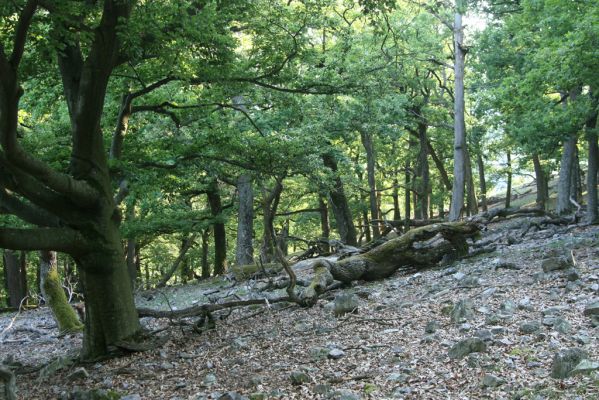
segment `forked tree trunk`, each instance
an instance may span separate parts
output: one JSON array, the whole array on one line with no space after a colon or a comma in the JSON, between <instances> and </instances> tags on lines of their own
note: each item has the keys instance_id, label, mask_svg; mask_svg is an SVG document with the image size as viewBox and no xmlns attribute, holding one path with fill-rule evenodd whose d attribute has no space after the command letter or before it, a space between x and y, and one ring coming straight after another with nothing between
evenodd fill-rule
<instances>
[{"instance_id":1,"label":"forked tree trunk","mask_svg":"<svg viewBox=\"0 0 599 400\"><path fill-rule=\"evenodd\" d=\"M329 201L335 217L336 225L341 241L346 244L353 246L357 246L357 233L353 222L351 210L345 193L344 187L338 172L337 162L333 155L329 153L324 153L322 156L324 166L330 169L334 175L333 187L331 189L329 193Z\"/></svg>"},{"instance_id":2,"label":"forked tree trunk","mask_svg":"<svg viewBox=\"0 0 599 400\"><path fill-rule=\"evenodd\" d=\"M83 329L83 324L80 322L76 313L70 305L62 287L58 273L57 258L57 253L53 251L40 251L40 287L46 303L51 309L54 319L58 326L59 332L63 333L79 331Z\"/></svg>"}]
</instances>

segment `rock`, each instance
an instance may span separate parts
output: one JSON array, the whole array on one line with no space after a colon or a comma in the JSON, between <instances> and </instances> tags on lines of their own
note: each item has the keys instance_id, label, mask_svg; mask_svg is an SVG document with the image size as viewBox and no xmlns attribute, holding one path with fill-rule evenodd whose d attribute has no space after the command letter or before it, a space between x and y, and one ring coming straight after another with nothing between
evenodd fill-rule
<instances>
[{"instance_id":1,"label":"rock","mask_svg":"<svg viewBox=\"0 0 599 400\"><path fill-rule=\"evenodd\" d=\"M544 273L553 271L562 270L570 268L572 265L571 259L569 257L565 257L554 257L543 260L541 265Z\"/></svg>"},{"instance_id":2,"label":"rock","mask_svg":"<svg viewBox=\"0 0 599 400\"><path fill-rule=\"evenodd\" d=\"M594 283L589 286L589 287L591 291L595 292L599 292L599 285L598 283Z\"/></svg>"},{"instance_id":3,"label":"rock","mask_svg":"<svg viewBox=\"0 0 599 400\"><path fill-rule=\"evenodd\" d=\"M494 314L487 315L485 318L485 324L488 325L496 325L504 321L505 320L509 319L512 317L509 315L500 314L492 313Z\"/></svg>"},{"instance_id":4,"label":"rock","mask_svg":"<svg viewBox=\"0 0 599 400\"><path fill-rule=\"evenodd\" d=\"M546 326L550 327L554 325L556 320L559 319L556 317L546 317L542 319L542 324Z\"/></svg>"},{"instance_id":5,"label":"rock","mask_svg":"<svg viewBox=\"0 0 599 400\"><path fill-rule=\"evenodd\" d=\"M333 348L328 354L328 358L331 359L336 360L342 358L345 354L346 353L342 350L337 348Z\"/></svg>"},{"instance_id":6,"label":"rock","mask_svg":"<svg viewBox=\"0 0 599 400\"><path fill-rule=\"evenodd\" d=\"M507 331L505 327L499 326L495 326L490 328L491 332L493 335L502 335L506 334Z\"/></svg>"},{"instance_id":7,"label":"rock","mask_svg":"<svg viewBox=\"0 0 599 400\"><path fill-rule=\"evenodd\" d=\"M559 315L563 311L567 310L570 307L562 306L553 306L555 307L550 307L542 310L541 313L542 311L543 316L555 316Z\"/></svg>"},{"instance_id":8,"label":"rock","mask_svg":"<svg viewBox=\"0 0 599 400\"><path fill-rule=\"evenodd\" d=\"M468 276L466 277L460 281L460 286L468 288L475 288L480 286L480 280L478 277L472 276Z\"/></svg>"},{"instance_id":9,"label":"rock","mask_svg":"<svg viewBox=\"0 0 599 400\"><path fill-rule=\"evenodd\" d=\"M349 293L341 293L336 296L334 300L334 312L335 316L342 316L348 313L356 312L359 307L359 300L357 296L353 294Z\"/></svg>"},{"instance_id":10,"label":"rock","mask_svg":"<svg viewBox=\"0 0 599 400\"><path fill-rule=\"evenodd\" d=\"M439 327L439 323L437 321L433 320L428 322L425 327L425 333L430 334L432 334L436 332Z\"/></svg>"},{"instance_id":11,"label":"rock","mask_svg":"<svg viewBox=\"0 0 599 400\"><path fill-rule=\"evenodd\" d=\"M499 308L503 314L512 314L516 312L516 308L517 308L516 304L511 300L510 300L503 302L499 307Z\"/></svg>"},{"instance_id":12,"label":"rock","mask_svg":"<svg viewBox=\"0 0 599 400\"><path fill-rule=\"evenodd\" d=\"M291 372L290 377L291 383L294 385L302 385L302 384L310 382L310 378L308 374L302 371L297 371L297 370Z\"/></svg>"},{"instance_id":13,"label":"rock","mask_svg":"<svg viewBox=\"0 0 599 400\"><path fill-rule=\"evenodd\" d=\"M481 330L477 330L474 334L474 336L479 338L483 340L484 341L491 341L493 336L491 332L492 331L490 331L486 329L479 329Z\"/></svg>"},{"instance_id":14,"label":"rock","mask_svg":"<svg viewBox=\"0 0 599 400\"><path fill-rule=\"evenodd\" d=\"M257 392L256 392L249 395L249 400L266 400L267 398L265 393Z\"/></svg>"},{"instance_id":15,"label":"rock","mask_svg":"<svg viewBox=\"0 0 599 400\"><path fill-rule=\"evenodd\" d=\"M571 324L566 320L559 317L555 319L553 326L554 329L559 332L563 334L566 334L571 332L572 328Z\"/></svg>"},{"instance_id":16,"label":"rock","mask_svg":"<svg viewBox=\"0 0 599 400\"><path fill-rule=\"evenodd\" d=\"M233 341L233 345L236 349L240 350L247 349L250 347L247 340L243 338L235 338Z\"/></svg>"},{"instance_id":17,"label":"rock","mask_svg":"<svg viewBox=\"0 0 599 400\"><path fill-rule=\"evenodd\" d=\"M214 385L217 381L217 378L215 374L209 373L207 374L206 374L202 382L204 386L210 386Z\"/></svg>"},{"instance_id":18,"label":"rock","mask_svg":"<svg viewBox=\"0 0 599 400\"><path fill-rule=\"evenodd\" d=\"M512 270L519 270L522 268L511 262L501 261L497 260L495 266L495 270L503 269Z\"/></svg>"},{"instance_id":19,"label":"rock","mask_svg":"<svg viewBox=\"0 0 599 400\"><path fill-rule=\"evenodd\" d=\"M247 397L240 394L239 393L230 391L230 392L223 394L219 397L218 396L218 400L248 400L248 398Z\"/></svg>"},{"instance_id":20,"label":"rock","mask_svg":"<svg viewBox=\"0 0 599 400\"><path fill-rule=\"evenodd\" d=\"M493 388L498 387L504 384L505 382L504 380L490 374L486 374L483 378L482 382L481 384L483 388Z\"/></svg>"},{"instance_id":21,"label":"rock","mask_svg":"<svg viewBox=\"0 0 599 400\"><path fill-rule=\"evenodd\" d=\"M437 339L436 335L432 334L427 334L429 335L425 335L420 341L420 343L425 344L429 344L435 342Z\"/></svg>"},{"instance_id":22,"label":"rock","mask_svg":"<svg viewBox=\"0 0 599 400\"><path fill-rule=\"evenodd\" d=\"M460 341L453 346L451 348L448 353L449 357L453 359L460 359L471 353L480 352L486 351L487 346L483 340L475 337L476 338L468 338Z\"/></svg>"},{"instance_id":23,"label":"rock","mask_svg":"<svg viewBox=\"0 0 599 400\"><path fill-rule=\"evenodd\" d=\"M326 359L328 355L330 350L326 348L322 347L315 347L310 349L309 353L311 358L316 361Z\"/></svg>"},{"instance_id":24,"label":"rock","mask_svg":"<svg viewBox=\"0 0 599 400\"><path fill-rule=\"evenodd\" d=\"M348 390L340 390L335 392L334 392L330 398L330 399L335 400L360 400L360 396L353 392Z\"/></svg>"},{"instance_id":25,"label":"rock","mask_svg":"<svg viewBox=\"0 0 599 400\"><path fill-rule=\"evenodd\" d=\"M391 373L387 378L386 380L390 382L400 383L404 383L408 381L409 377L408 375L400 373Z\"/></svg>"},{"instance_id":26,"label":"rock","mask_svg":"<svg viewBox=\"0 0 599 400\"><path fill-rule=\"evenodd\" d=\"M581 282L579 281L575 281L577 282L568 282L565 287L564 289L565 293L570 293L576 291L579 287L579 286L578 282Z\"/></svg>"},{"instance_id":27,"label":"rock","mask_svg":"<svg viewBox=\"0 0 599 400\"><path fill-rule=\"evenodd\" d=\"M599 315L599 301L595 301L592 303L588 304L585 308L583 313L584 315L595 316Z\"/></svg>"},{"instance_id":28,"label":"rock","mask_svg":"<svg viewBox=\"0 0 599 400\"><path fill-rule=\"evenodd\" d=\"M467 332L471 330L472 329L472 325L468 323L464 323L460 325L459 330L461 332Z\"/></svg>"},{"instance_id":29,"label":"rock","mask_svg":"<svg viewBox=\"0 0 599 400\"><path fill-rule=\"evenodd\" d=\"M135 394L131 394L121 397L121 399L119 400L142 400L141 395L136 393Z\"/></svg>"},{"instance_id":30,"label":"rock","mask_svg":"<svg viewBox=\"0 0 599 400\"><path fill-rule=\"evenodd\" d=\"M586 374L590 373L594 371L599 370L599 362L590 361L590 360L583 359L576 367L572 370L571 375Z\"/></svg>"},{"instance_id":31,"label":"rock","mask_svg":"<svg viewBox=\"0 0 599 400\"><path fill-rule=\"evenodd\" d=\"M492 287L484 290L480 295L483 300L485 300L489 298L495 294L498 288Z\"/></svg>"},{"instance_id":32,"label":"rock","mask_svg":"<svg viewBox=\"0 0 599 400\"><path fill-rule=\"evenodd\" d=\"M592 315L591 318L591 324L594 328L599 327L599 315Z\"/></svg>"},{"instance_id":33,"label":"rock","mask_svg":"<svg viewBox=\"0 0 599 400\"><path fill-rule=\"evenodd\" d=\"M313 392L317 394L325 395L330 393L332 390L332 386L328 384L318 384L314 386Z\"/></svg>"},{"instance_id":34,"label":"rock","mask_svg":"<svg viewBox=\"0 0 599 400\"><path fill-rule=\"evenodd\" d=\"M518 302L518 309L522 310L531 311L533 310L533 306L532 305L529 297L525 297Z\"/></svg>"},{"instance_id":35,"label":"rock","mask_svg":"<svg viewBox=\"0 0 599 400\"><path fill-rule=\"evenodd\" d=\"M71 382L81 379L84 379L89 377L89 375L88 371L84 368L83 367L79 367L67 375L66 379Z\"/></svg>"},{"instance_id":36,"label":"rock","mask_svg":"<svg viewBox=\"0 0 599 400\"><path fill-rule=\"evenodd\" d=\"M536 321L527 321L529 322L524 322L520 325L519 329L521 333L528 334L530 334L535 333L539 331L541 327L540 323Z\"/></svg>"},{"instance_id":37,"label":"rock","mask_svg":"<svg viewBox=\"0 0 599 400\"><path fill-rule=\"evenodd\" d=\"M576 269L572 268L570 269L568 269L565 274L567 280L571 282L573 282L577 281L581 278L580 275Z\"/></svg>"},{"instance_id":38,"label":"rock","mask_svg":"<svg viewBox=\"0 0 599 400\"><path fill-rule=\"evenodd\" d=\"M455 272L457 273L453 274L453 278L458 281L462 280L466 275L464 273L460 272Z\"/></svg>"},{"instance_id":39,"label":"rock","mask_svg":"<svg viewBox=\"0 0 599 400\"><path fill-rule=\"evenodd\" d=\"M474 315L472 302L468 299L462 299L457 302L453 308L450 314L450 319L454 324L458 324L464 322L469 319L471 319Z\"/></svg>"},{"instance_id":40,"label":"rock","mask_svg":"<svg viewBox=\"0 0 599 400\"><path fill-rule=\"evenodd\" d=\"M551 374L551 377L557 379L564 379L570 376L575 368L584 360L588 358L587 352L578 348L574 348L561 351L554 355Z\"/></svg>"},{"instance_id":41,"label":"rock","mask_svg":"<svg viewBox=\"0 0 599 400\"><path fill-rule=\"evenodd\" d=\"M545 273L541 272L537 272L533 274L533 282L537 283L541 283L547 280L547 276Z\"/></svg>"}]
</instances>

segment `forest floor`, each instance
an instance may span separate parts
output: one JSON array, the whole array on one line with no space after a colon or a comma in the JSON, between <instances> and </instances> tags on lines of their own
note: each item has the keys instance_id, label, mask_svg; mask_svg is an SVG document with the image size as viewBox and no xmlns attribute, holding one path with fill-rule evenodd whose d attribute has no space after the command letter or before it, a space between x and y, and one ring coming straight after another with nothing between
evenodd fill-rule
<instances>
[{"instance_id":1,"label":"forest floor","mask_svg":"<svg viewBox=\"0 0 599 400\"><path fill-rule=\"evenodd\" d=\"M329 292L311 309L283 303L235 309L217 321L215 329L199 334L191 329L190 320L142 319L143 324L153 330L166 328L167 343L158 349L89 365L66 367L51 374L47 371L17 375L19 399L71 398L66 394L95 388L121 393L127 399L395 399L599 399L599 372L558 380L550 377L554 355L564 349L584 349L590 360L599 361L599 329L583 309L599 298L599 226L560 226L527 234L524 240L517 239L529 217L489 224L482 239L495 238L499 244L494 252L460 260L449 266L408 274L398 273L380 282L356 282L352 287ZM11 358L12 364L39 365L79 350L82 335L59 336L47 307L21 313L0 315L0 354L3 359ZM229 280L217 280L138 294L139 306L175 310L198 303L248 297L261 283L253 281L237 284ZM458 359L448 357L449 350L461 339L481 337L487 349ZM336 317L333 312L334 297L342 292L355 294L359 300L358 312ZM563 255L574 260L575 270L544 273L541 264L550 255ZM466 304L463 321L451 322L451 313L457 303Z\"/></svg>"}]
</instances>

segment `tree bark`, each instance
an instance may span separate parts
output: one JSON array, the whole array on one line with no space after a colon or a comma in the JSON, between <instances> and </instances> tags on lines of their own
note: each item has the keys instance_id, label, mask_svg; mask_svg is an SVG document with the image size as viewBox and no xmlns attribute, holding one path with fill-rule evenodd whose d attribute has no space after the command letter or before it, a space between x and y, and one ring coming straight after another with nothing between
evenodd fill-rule
<instances>
[{"instance_id":1,"label":"tree bark","mask_svg":"<svg viewBox=\"0 0 599 400\"><path fill-rule=\"evenodd\" d=\"M449 221L457 221L462 215L464 203L464 195L466 180L466 138L464 114L465 103L464 102L464 82L465 50L463 47L463 34L461 2L456 0L456 8L454 26L454 52L455 56L454 65L455 84L454 95L455 99L454 104L454 179L453 183L451 205L449 217Z\"/></svg>"},{"instance_id":2,"label":"tree bark","mask_svg":"<svg viewBox=\"0 0 599 400\"><path fill-rule=\"evenodd\" d=\"M328 212L328 208L324 197L320 195L318 199L319 201L320 216L321 232L321 237L327 243L324 243L320 246L323 253L330 253L330 247L328 243L330 236L330 229Z\"/></svg>"},{"instance_id":3,"label":"tree bark","mask_svg":"<svg viewBox=\"0 0 599 400\"><path fill-rule=\"evenodd\" d=\"M254 197L251 176L244 174L239 177L237 186L239 202L237 234L236 251L236 265L246 265L254 263L253 256L253 232L254 214L253 203Z\"/></svg>"},{"instance_id":4,"label":"tree bark","mask_svg":"<svg viewBox=\"0 0 599 400\"><path fill-rule=\"evenodd\" d=\"M466 147L465 153L466 159L466 177L467 205L468 215L474 215L478 214L478 202L476 197L476 193L473 174L472 169L472 165L470 157L469 151Z\"/></svg>"},{"instance_id":5,"label":"tree bark","mask_svg":"<svg viewBox=\"0 0 599 400\"><path fill-rule=\"evenodd\" d=\"M187 252L193 247L196 234L191 234L182 240L181 245L178 256L167 272L163 276L157 285L158 288L164 287L185 259Z\"/></svg>"},{"instance_id":6,"label":"tree bark","mask_svg":"<svg viewBox=\"0 0 599 400\"><path fill-rule=\"evenodd\" d=\"M337 162L334 156L328 152L321 155L324 166L330 169L334 175L333 187L329 190L329 201L335 217L336 227L342 243L353 246L357 246L357 233L353 222L351 210L346 196L343 184L338 172Z\"/></svg>"},{"instance_id":7,"label":"tree bark","mask_svg":"<svg viewBox=\"0 0 599 400\"><path fill-rule=\"evenodd\" d=\"M506 150L506 157L507 161L506 165L507 171L507 185L506 192L505 205L505 209L510 208L511 204L512 188L512 171L511 158L511 154L510 150Z\"/></svg>"},{"instance_id":8,"label":"tree bark","mask_svg":"<svg viewBox=\"0 0 599 400\"><path fill-rule=\"evenodd\" d=\"M419 122L418 127L419 153L418 157L417 172L419 183L417 191L418 193L418 198L416 212L417 218L427 220L428 218L428 211L430 204L430 174L428 162L428 150L427 125Z\"/></svg>"},{"instance_id":9,"label":"tree bark","mask_svg":"<svg viewBox=\"0 0 599 400\"><path fill-rule=\"evenodd\" d=\"M535 173L536 187L536 206L544 210L546 209L547 195L547 182L546 178L538 153L534 152L532 156L533 164Z\"/></svg>"},{"instance_id":10,"label":"tree bark","mask_svg":"<svg viewBox=\"0 0 599 400\"><path fill-rule=\"evenodd\" d=\"M15 251L5 249L3 255L4 270L5 280L5 284L7 289L8 299L7 303L8 307L19 308L23 299L25 299L27 295L27 288L25 264L22 261L17 255Z\"/></svg>"},{"instance_id":11,"label":"tree bark","mask_svg":"<svg viewBox=\"0 0 599 400\"><path fill-rule=\"evenodd\" d=\"M369 190L369 202L371 221L376 221L380 220L378 213L378 210L376 194L376 189L375 168L376 156L372 136L369 132L362 130L360 133L362 143L365 150L367 162L367 178ZM377 240L380 236L380 231L378 223L372 223L371 227L373 234L373 239Z\"/></svg>"},{"instance_id":12,"label":"tree bark","mask_svg":"<svg viewBox=\"0 0 599 400\"><path fill-rule=\"evenodd\" d=\"M217 181L213 180L209 185L207 191L207 195L212 215L220 220L213 224L214 244L214 275L221 275L225 273L227 268L227 248L225 224L222 220L222 203Z\"/></svg>"},{"instance_id":13,"label":"tree bark","mask_svg":"<svg viewBox=\"0 0 599 400\"><path fill-rule=\"evenodd\" d=\"M560 165L558 185L558 194L556 211L559 216L570 212L572 208L570 198L572 194L571 192L572 170L574 166L577 138L577 134L570 134L568 138L563 145L562 155Z\"/></svg>"},{"instance_id":14,"label":"tree bark","mask_svg":"<svg viewBox=\"0 0 599 400\"><path fill-rule=\"evenodd\" d=\"M488 210L487 198L486 193L487 192L485 175L484 166L484 161L481 152L477 152L477 161L479 176L479 182L481 194L481 199L482 211L485 212Z\"/></svg>"},{"instance_id":15,"label":"tree bark","mask_svg":"<svg viewBox=\"0 0 599 400\"><path fill-rule=\"evenodd\" d=\"M277 179L273 188L270 192L263 188L262 208L263 216L263 223L264 227L263 238L261 249L261 256L263 264L272 262L276 259L275 250L276 243L274 241L275 236L274 221L277 211L281 194L283 190L282 179L278 178Z\"/></svg>"},{"instance_id":16,"label":"tree bark","mask_svg":"<svg viewBox=\"0 0 599 400\"><path fill-rule=\"evenodd\" d=\"M209 278L211 274L210 267L208 260L209 247L209 243L210 229L204 229L202 233L202 242L201 265L201 278L205 279Z\"/></svg>"},{"instance_id":17,"label":"tree bark","mask_svg":"<svg viewBox=\"0 0 599 400\"><path fill-rule=\"evenodd\" d=\"M597 111L594 111L586 122L588 149L588 156L587 187L587 213L586 220L588 223L595 224L599 222L597 184L597 179L599 156L598 140L596 131L598 115ZM598 98L591 93L591 96L596 106Z\"/></svg>"},{"instance_id":18,"label":"tree bark","mask_svg":"<svg viewBox=\"0 0 599 400\"><path fill-rule=\"evenodd\" d=\"M138 267L137 252L137 243L135 239L131 237L126 240L126 257L127 269L129 273L131 284L133 289L135 289L139 273ZM127 205L126 212L126 217L128 221L133 221L135 218L135 202L131 202L133 203Z\"/></svg>"},{"instance_id":19,"label":"tree bark","mask_svg":"<svg viewBox=\"0 0 599 400\"><path fill-rule=\"evenodd\" d=\"M401 220L401 214L399 204L399 185L398 178L397 179L398 172L396 170L394 174L393 185L392 195L393 203L393 219L396 220Z\"/></svg>"},{"instance_id":20,"label":"tree bark","mask_svg":"<svg viewBox=\"0 0 599 400\"><path fill-rule=\"evenodd\" d=\"M40 287L46 303L51 310L58 327L60 333L74 332L83 330L83 324L80 322L76 313L70 305L62 287L58 273L57 258L57 253L52 251L40 251L40 274L41 278Z\"/></svg>"}]
</instances>

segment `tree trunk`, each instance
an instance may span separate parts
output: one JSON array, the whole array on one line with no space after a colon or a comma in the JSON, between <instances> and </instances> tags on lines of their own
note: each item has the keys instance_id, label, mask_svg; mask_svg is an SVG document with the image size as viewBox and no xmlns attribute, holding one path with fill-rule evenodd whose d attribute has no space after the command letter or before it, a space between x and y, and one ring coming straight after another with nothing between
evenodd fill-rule
<instances>
[{"instance_id":1,"label":"tree trunk","mask_svg":"<svg viewBox=\"0 0 599 400\"><path fill-rule=\"evenodd\" d=\"M193 246L196 235L194 234L190 234L182 240L181 245L178 256L167 272L165 272L163 276L157 285L158 288L164 287L179 267L184 261L189 250Z\"/></svg>"},{"instance_id":2,"label":"tree trunk","mask_svg":"<svg viewBox=\"0 0 599 400\"><path fill-rule=\"evenodd\" d=\"M574 166L574 162L576 150L577 135L572 133L564 143L560 165L558 185L558 194L556 212L560 215L569 213L571 211L572 207L570 200L572 194L571 191L572 170Z\"/></svg>"},{"instance_id":3,"label":"tree trunk","mask_svg":"<svg viewBox=\"0 0 599 400\"><path fill-rule=\"evenodd\" d=\"M254 197L251 178L249 175L245 174L239 177L237 186L239 201L238 219L236 253L236 265L246 265L254 263L253 256L253 232L254 214L253 203Z\"/></svg>"},{"instance_id":4,"label":"tree trunk","mask_svg":"<svg viewBox=\"0 0 599 400\"><path fill-rule=\"evenodd\" d=\"M225 273L227 268L227 249L225 223L221 221L222 217L222 204L217 181L213 180L209 185L207 191L207 195L212 215L220 220L213 224L214 242L214 275L221 275Z\"/></svg>"},{"instance_id":5,"label":"tree trunk","mask_svg":"<svg viewBox=\"0 0 599 400\"><path fill-rule=\"evenodd\" d=\"M546 209L547 195L547 182L546 178L538 153L534 152L532 156L533 164L535 173L536 187L537 194L536 195L536 206L544 210Z\"/></svg>"},{"instance_id":6,"label":"tree trunk","mask_svg":"<svg viewBox=\"0 0 599 400\"><path fill-rule=\"evenodd\" d=\"M321 251L324 253L330 253L330 247L328 243L330 236L330 229L328 212L328 208L325 200L323 196L319 196L318 200L319 200L320 217L321 231L321 236L326 242L321 245Z\"/></svg>"},{"instance_id":7,"label":"tree trunk","mask_svg":"<svg viewBox=\"0 0 599 400\"><path fill-rule=\"evenodd\" d=\"M74 332L83 330L83 326L74 310L70 305L62 287L58 273L57 258L57 253L53 251L40 251L40 287L46 303L51 310L58 327L60 333Z\"/></svg>"},{"instance_id":8,"label":"tree trunk","mask_svg":"<svg viewBox=\"0 0 599 400\"><path fill-rule=\"evenodd\" d=\"M405 226L405 231L409 231L409 222L411 215L411 189L410 191L411 183L411 167L409 159L410 155L409 154L405 162L404 179L405 190L404 197L404 215L406 223ZM411 142L409 142L408 151L410 147Z\"/></svg>"},{"instance_id":9,"label":"tree trunk","mask_svg":"<svg viewBox=\"0 0 599 400\"><path fill-rule=\"evenodd\" d=\"M376 221L380 220L378 213L376 193L375 167L376 157L372 136L369 132L363 131L360 132L362 143L365 149L367 162L367 178L369 190L369 202L371 221ZM371 227L373 234L373 239L377 240L380 236L380 230L377 222L372 222Z\"/></svg>"},{"instance_id":10,"label":"tree trunk","mask_svg":"<svg viewBox=\"0 0 599 400\"><path fill-rule=\"evenodd\" d=\"M506 192L505 205L505 209L510 208L511 204L512 188L512 172L511 157L511 153L508 149L506 152L507 164L506 162L507 174L507 185Z\"/></svg>"},{"instance_id":11,"label":"tree trunk","mask_svg":"<svg viewBox=\"0 0 599 400\"><path fill-rule=\"evenodd\" d=\"M350 207L345 193L343 184L338 172L337 162L333 155L325 152L322 156L323 164L333 172L334 178L333 186L329 192L329 202L332 208L341 242L348 245L357 246L357 236L355 227L353 221Z\"/></svg>"},{"instance_id":12,"label":"tree trunk","mask_svg":"<svg viewBox=\"0 0 599 400\"><path fill-rule=\"evenodd\" d=\"M464 79L465 51L462 45L463 43L462 10L460 10L461 2L456 0L456 7L454 27L454 51L455 55L454 66L455 84L454 95L455 99L454 106L454 179L453 183L451 205L449 217L449 221L456 221L462 216L464 201L464 195L466 180L466 138L464 114Z\"/></svg>"},{"instance_id":13,"label":"tree trunk","mask_svg":"<svg viewBox=\"0 0 599 400\"><path fill-rule=\"evenodd\" d=\"M428 218L428 211L430 204L430 174L428 162L428 150L427 125L419 122L418 127L419 153L418 157L417 172L419 179L419 184L417 190L418 194L419 192L416 210L417 218L427 220Z\"/></svg>"},{"instance_id":14,"label":"tree trunk","mask_svg":"<svg viewBox=\"0 0 599 400\"><path fill-rule=\"evenodd\" d=\"M393 200L393 219L397 221L402 219L401 218L401 214L399 204L399 184L397 176L398 174L396 170L395 172L393 182L392 198Z\"/></svg>"},{"instance_id":15,"label":"tree trunk","mask_svg":"<svg viewBox=\"0 0 599 400\"><path fill-rule=\"evenodd\" d=\"M468 149L466 148L465 154L466 158L466 178L467 200L467 205L468 215L474 215L478 214L478 202L476 197L474 180L471 161Z\"/></svg>"},{"instance_id":16,"label":"tree trunk","mask_svg":"<svg viewBox=\"0 0 599 400\"><path fill-rule=\"evenodd\" d=\"M26 298L27 294L26 269L25 271L26 266L18 256L15 251L9 250L4 250L3 259L5 275L5 284L7 289L8 299L7 303L9 307L15 308L19 308L22 301Z\"/></svg>"},{"instance_id":17,"label":"tree trunk","mask_svg":"<svg viewBox=\"0 0 599 400\"><path fill-rule=\"evenodd\" d=\"M588 149L587 193L587 213L586 220L588 223L595 224L599 222L597 188L597 179L599 156L598 140L596 131L598 115L597 111L594 111L591 116L586 122ZM597 103L596 99L591 92L591 98L595 99L595 104Z\"/></svg>"},{"instance_id":18,"label":"tree trunk","mask_svg":"<svg viewBox=\"0 0 599 400\"><path fill-rule=\"evenodd\" d=\"M201 265L201 278L205 279L209 278L211 274L210 267L209 262L208 264L209 243L210 229L204 229L202 233L202 242Z\"/></svg>"},{"instance_id":19,"label":"tree trunk","mask_svg":"<svg viewBox=\"0 0 599 400\"><path fill-rule=\"evenodd\" d=\"M126 242L126 261L131 283L133 289L135 289L138 276L139 272L137 268L138 263L137 260L137 244L135 238L128 238ZM133 221L135 218L135 202L131 202L133 203L127 205L126 213L126 217L128 221Z\"/></svg>"},{"instance_id":20,"label":"tree trunk","mask_svg":"<svg viewBox=\"0 0 599 400\"><path fill-rule=\"evenodd\" d=\"M482 211L484 212L488 211L487 197L486 194L487 191L486 184L483 158L481 152L477 152L477 161L479 176L479 182L481 194L481 199Z\"/></svg>"},{"instance_id":21,"label":"tree trunk","mask_svg":"<svg viewBox=\"0 0 599 400\"><path fill-rule=\"evenodd\" d=\"M438 170L441 178L442 184L448 192L452 190L452 184L449 179L449 177L444 165L443 161L441 160L432 146L430 140L427 140L428 151L432 158L434 163Z\"/></svg>"},{"instance_id":22,"label":"tree trunk","mask_svg":"<svg viewBox=\"0 0 599 400\"><path fill-rule=\"evenodd\" d=\"M261 258L263 263L268 263L272 262L276 259L275 248L276 243L273 241L275 237L274 225L274 221L277 211L283 187L281 179L277 179L272 190L268 192L264 187L263 190L262 209L263 213L263 239L261 249Z\"/></svg>"},{"instance_id":23,"label":"tree trunk","mask_svg":"<svg viewBox=\"0 0 599 400\"><path fill-rule=\"evenodd\" d=\"M277 241L277 245L281 251L284 256L288 256L288 244L287 240L289 236L289 219L286 219L283 224L280 231L276 236Z\"/></svg>"}]
</instances>

